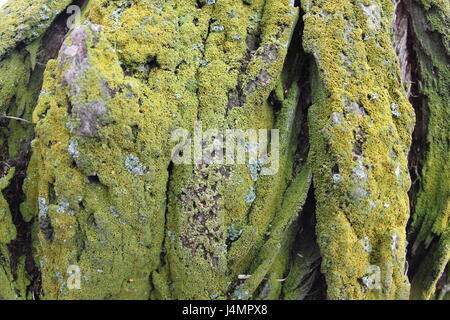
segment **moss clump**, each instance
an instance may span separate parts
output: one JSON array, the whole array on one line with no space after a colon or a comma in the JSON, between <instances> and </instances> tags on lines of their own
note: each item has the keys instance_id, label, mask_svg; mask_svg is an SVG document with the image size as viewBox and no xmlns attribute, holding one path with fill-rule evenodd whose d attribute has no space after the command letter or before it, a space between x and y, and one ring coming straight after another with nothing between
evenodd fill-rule
<instances>
[{"instance_id":1,"label":"moss clump","mask_svg":"<svg viewBox=\"0 0 450 320\"><path fill-rule=\"evenodd\" d=\"M164 282L171 284L169 289L173 298L187 298L208 299L212 296L219 298L232 297L239 274L258 272L257 278L262 277L271 270L273 257L265 251L259 251L271 221L280 214L281 194L285 191L287 178L292 172L292 162L282 159L278 175L271 176L259 176L256 163L231 166L217 164L188 166L174 166L169 186L167 228L174 231L177 236L175 241L165 240L167 263L163 269L168 277ZM197 29L200 37L189 43L189 49L185 52L182 45L179 49L186 61L181 70L194 70L198 91L190 115L181 109L184 123L191 129L194 120L202 121L203 131L214 128L224 132L228 129L255 129L288 128L280 141L289 146L292 118L277 123L275 114L267 98L276 85L283 66L288 44L298 15L299 10L279 1L253 1L250 5L223 0L195 11L199 21ZM265 269L259 269L252 263L260 252L265 262ZM295 110L297 100L294 92L285 109ZM240 237L231 236L227 227L234 224L239 230ZM258 287L255 281L251 289L246 289L250 298ZM291 149L284 146L286 153L279 152L291 160ZM178 10L184 10L184 2Z\"/></svg>"},{"instance_id":2,"label":"moss clump","mask_svg":"<svg viewBox=\"0 0 450 320\"><path fill-rule=\"evenodd\" d=\"M305 12L304 48L315 57L313 89L313 103L309 113L311 144L310 154L317 200L317 236L323 258L322 269L327 281L327 295L333 299L408 298L409 283L405 274L406 238L405 230L409 212L407 191L410 185L406 162L415 116L402 89L398 62L391 45L390 30L393 7L391 1L377 1L369 5L366 1L339 3L328 1L304 1L303 5ZM377 286L364 286L364 280L369 276L374 265L380 272ZM401 117L393 117L391 107L393 103L397 104ZM360 240L368 237L372 250L368 252ZM393 247L394 234L396 241Z\"/></svg>"},{"instance_id":3,"label":"moss clump","mask_svg":"<svg viewBox=\"0 0 450 320\"><path fill-rule=\"evenodd\" d=\"M15 227L13 223L8 203L1 194L0 199L0 233L1 237L0 239L0 243L7 244L11 241L16 238L16 231ZM15 168L10 168L6 176L0 178L0 192L7 188L11 179L13 178L15 172Z\"/></svg>"},{"instance_id":4,"label":"moss clump","mask_svg":"<svg viewBox=\"0 0 450 320\"><path fill-rule=\"evenodd\" d=\"M420 175L419 185L413 218L411 234L414 241L412 245L412 253L414 266L417 270L412 282L411 297L415 299L429 299L433 297L438 279L440 278L448 262L450 256L449 245L450 191L448 163L450 156L448 145L450 126L447 120L450 116L449 108L450 68L448 62L450 54L449 41L450 21L449 11L450 7L448 2L434 1L411 2L409 9L411 16L412 29L417 40L414 48L418 63L420 85L418 89L423 96L424 103L421 112L427 114L428 120L426 124L426 148L422 152L423 166ZM422 253L426 251L426 258L422 259ZM415 256L419 257L420 261L415 260Z\"/></svg>"},{"instance_id":5,"label":"moss clump","mask_svg":"<svg viewBox=\"0 0 450 320\"><path fill-rule=\"evenodd\" d=\"M194 120L202 120L206 128L272 128L274 117L266 100L275 85L282 67L293 27L298 14L294 8L276 1L256 1L250 5L238 5L226 0L192 11L195 6L189 2L125 3L89 3L83 19L87 22L72 31L61 48L58 59L48 63L43 90L48 94L42 95L34 113L37 137L33 144L34 153L29 169L26 187L28 198L22 209L30 213L40 198L46 203L46 218L39 225L38 257L42 261L43 289L46 298L143 298L151 296L206 299L215 294L225 295L230 281L242 270L247 269L280 203L279 197L285 186L293 164L283 160L287 167L274 177L261 178L263 199L245 203L245 195L236 194L233 186L221 183L225 175L241 182L239 188L249 190L258 188L247 164L233 170L220 166L193 168L189 166L173 168L172 182L168 184L168 169L170 162L170 132L177 126L191 128ZM69 265L80 265L83 276L81 291L67 291L65 272ZM228 255L224 226L230 225L233 218L242 221L243 238L236 239ZM292 115L280 122L286 151L293 119ZM286 105L292 114L297 100L294 90ZM203 205L197 215L189 213L194 200ZM161 267L160 252L167 253L166 265ZM154 280L155 292L147 281L151 274ZM262 33L261 44L253 43L258 33ZM187 221L192 216L199 220L198 226ZM236 90L240 96L236 105L232 96ZM242 264L235 257L238 252L243 253ZM210 210L215 213L210 217L200 216ZM213 19L222 32L214 32ZM266 270L258 271L262 275L270 269L270 258ZM253 57L248 61L242 60L250 53ZM227 258L231 261L231 273L227 266ZM211 281L207 283L201 281L206 275ZM241 34L243 40L236 39L235 34ZM200 285L193 289L192 282Z\"/></svg>"},{"instance_id":6,"label":"moss clump","mask_svg":"<svg viewBox=\"0 0 450 320\"><path fill-rule=\"evenodd\" d=\"M28 172L30 179L26 184L27 202L23 207L27 212L33 210L38 199L46 205L46 219L39 218L39 233L35 243L41 266L44 297L53 299L72 298L127 298L146 299L150 294L149 276L159 263L159 256L164 233L164 203L167 174L165 164L169 163L169 150L164 150L166 135L154 135L156 131L167 130L172 120L170 107L148 98L150 90L135 79L125 76L113 47L108 41L101 27L87 22L81 27L74 29L63 45L58 60L48 63L43 89L51 93L41 96L34 114L37 135L33 145L34 152ZM68 290L66 270L72 265L80 266L83 290Z\"/></svg>"},{"instance_id":7,"label":"moss clump","mask_svg":"<svg viewBox=\"0 0 450 320\"><path fill-rule=\"evenodd\" d=\"M8 187L15 173L15 168L10 168L6 175L0 178L0 298L9 300L22 299L26 298L27 295L26 288L29 283L25 276L26 273L24 267L24 257L21 257L19 265L15 270L11 270L12 266L11 262L12 258L8 245L17 238L17 233L16 228L13 222L8 202L6 200L3 196L2 191Z\"/></svg>"},{"instance_id":8,"label":"moss clump","mask_svg":"<svg viewBox=\"0 0 450 320\"><path fill-rule=\"evenodd\" d=\"M0 112L35 122L35 129L24 122L3 121L7 126L0 134L1 147L10 159L28 154L26 145L34 129L36 135L24 185L26 201L19 206L24 221L31 222L35 260L42 274L42 297L46 299L247 299L302 298L309 292L320 262L314 234L298 232L299 224L307 224L302 213L313 180L317 206L317 241L323 258L321 267L327 283L327 296L332 299L407 299L410 289L406 273L406 225L409 215L407 158L415 116L401 85L400 74L390 35L393 6L390 0L364 1L301 1L305 15L301 24L295 1L262 0L242 1L224 0L88 1L80 23L67 34L56 59L48 61L38 54L46 45L44 32L71 1L41 1L29 5L24 1L11 2L0 10L7 27L0 26L0 69L6 76L0 78ZM427 60L422 67L424 89L433 106L424 181L413 222L419 247L424 245L434 253L422 264L413 282L413 295L430 297L438 277L448 260L448 197L444 163L438 155L445 148L447 136L439 131L446 116L448 73L442 52L430 51L424 36L420 43ZM204 130L274 130L270 138L244 144L246 155L267 143L272 147L280 137L279 162L273 175L268 175L263 160L234 165L207 162L179 165L172 163L172 133L179 127L193 131ZM26 297L25 257L16 257L18 267L12 272L8 267L11 260L6 245L16 237L6 201L0 196L0 228L4 228L0 242L0 295L7 298ZM304 116L309 99L301 89L309 85L287 63L303 64L296 32L304 25L303 46L315 61L311 69L313 106L308 110L307 129ZM430 29L439 34L445 48L445 1L423 1ZM69 288L72 267L80 271L81 290ZM300 146L308 131L311 148L306 162L307 146ZM39 67L42 62L46 68L42 91ZM207 146L210 136L194 142ZM434 68L439 73L438 80L433 79ZM304 243L294 243L300 234ZM213 155L199 154L204 159Z\"/></svg>"},{"instance_id":9,"label":"moss clump","mask_svg":"<svg viewBox=\"0 0 450 320\"><path fill-rule=\"evenodd\" d=\"M28 44L42 36L54 20L72 1L68 0L43 0L30 2L26 0L19 0L9 1L0 8L0 15L2 18L2 23L0 26L0 61L20 43L24 44Z\"/></svg>"}]
</instances>

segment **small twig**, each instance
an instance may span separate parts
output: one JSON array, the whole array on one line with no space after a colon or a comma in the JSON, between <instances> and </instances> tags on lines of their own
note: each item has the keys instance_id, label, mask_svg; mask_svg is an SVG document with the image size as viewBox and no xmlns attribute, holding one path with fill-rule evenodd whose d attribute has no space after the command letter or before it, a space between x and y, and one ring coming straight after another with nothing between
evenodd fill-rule
<instances>
[{"instance_id":1,"label":"small twig","mask_svg":"<svg viewBox=\"0 0 450 320\"><path fill-rule=\"evenodd\" d=\"M250 278L252 276L250 275L238 275L238 279L241 280L246 280ZM283 282L287 280L287 278L283 278L285 279L276 279L276 281L281 282ZM265 280L268 280L268 278L265 278Z\"/></svg>"},{"instance_id":2,"label":"small twig","mask_svg":"<svg viewBox=\"0 0 450 320\"><path fill-rule=\"evenodd\" d=\"M11 116L3 115L0 117L5 118L16 120L22 121L27 123L31 123L31 122L25 119L17 117Z\"/></svg>"}]
</instances>

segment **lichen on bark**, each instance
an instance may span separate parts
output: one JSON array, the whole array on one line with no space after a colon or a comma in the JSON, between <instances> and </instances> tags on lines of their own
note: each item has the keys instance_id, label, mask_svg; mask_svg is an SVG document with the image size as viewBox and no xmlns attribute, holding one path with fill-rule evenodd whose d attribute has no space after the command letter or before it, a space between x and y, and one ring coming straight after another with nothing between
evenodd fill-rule
<instances>
[{"instance_id":1,"label":"lichen on bark","mask_svg":"<svg viewBox=\"0 0 450 320\"><path fill-rule=\"evenodd\" d=\"M402 88L397 59L391 45L391 23L393 8L391 1L376 1L368 5L365 1L350 1L345 4L326 1L304 1L305 14L304 48L315 57L313 92L313 104L310 109L309 118L311 137L311 157L317 201L317 233L323 259L322 268L327 280L327 292L330 298L340 299L393 298L408 298L409 284L406 275L406 225L409 213L407 192L410 185L406 162L414 120L413 111ZM393 106L399 110L399 116L393 113Z\"/></svg>"},{"instance_id":2,"label":"lichen on bark","mask_svg":"<svg viewBox=\"0 0 450 320\"><path fill-rule=\"evenodd\" d=\"M389 0L312 0L122 1L100 0L78 1L9 1L0 12L0 92L0 190L0 298L17 299L376 299L432 298L448 260L448 98L448 4L444 1L404 1L395 5ZM210 162L217 154L207 149L217 132L276 129L280 142L277 174L263 175L260 163L233 164ZM193 164L175 164L173 135L180 127L191 133ZM67 6L83 5L79 22L67 29ZM71 265L80 269L81 290L69 287ZM197 139L194 133L208 131L213 134ZM195 142L206 148L203 154L195 151ZM425 149L421 155L410 146ZM418 132L426 132L426 140L419 137ZM414 96L424 97L420 106ZM273 144L274 133L265 141ZM411 185L411 176L421 180ZM248 142L246 152L255 147ZM419 80L420 86L407 84Z\"/></svg>"},{"instance_id":3,"label":"lichen on bark","mask_svg":"<svg viewBox=\"0 0 450 320\"><path fill-rule=\"evenodd\" d=\"M449 103L448 94L450 87L449 81L450 77L449 58L450 54L449 39L450 23L450 4L445 1L405 1L404 6L409 24L409 44L413 60L409 62L412 73L411 82L407 85L411 88L410 100L420 118L414 136L415 140L411 151L410 160L414 171L415 183L411 192L413 196L413 216L410 233L411 249L411 274L412 278L411 299L429 299L434 296L437 283L442 275L450 257L449 245L450 241L449 219L450 215L449 186L450 177L448 168L449 152L448 142L450 129L448 121L449 115ZM444 285L443 296L447 292Z\"/></svg>"}]
</instances>

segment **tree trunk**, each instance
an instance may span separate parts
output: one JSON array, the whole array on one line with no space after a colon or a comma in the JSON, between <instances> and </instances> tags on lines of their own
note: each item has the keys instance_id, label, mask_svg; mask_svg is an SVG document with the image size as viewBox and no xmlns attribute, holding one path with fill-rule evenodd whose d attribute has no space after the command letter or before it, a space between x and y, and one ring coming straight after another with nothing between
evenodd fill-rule
<instances>
[{"instance_id":1,"label":"tree trunk","mask_svg":"<svg viewBox=\"0 0 450 320\"><path fill-rule=\"evenodd\" d=\"M0 291L2 299L418 299L448 298L449 220L449 107L450 6L448 1L411 0L337 1L313 0L157 0L153 1L63 0L8 0L0 9ZM268 149L267 157L233 164L227 158L235 155L228 134L235 134L244 154L263 154ZM225 134L227 140L223 156L215 146Z\"/></svg>"}]
</instances>

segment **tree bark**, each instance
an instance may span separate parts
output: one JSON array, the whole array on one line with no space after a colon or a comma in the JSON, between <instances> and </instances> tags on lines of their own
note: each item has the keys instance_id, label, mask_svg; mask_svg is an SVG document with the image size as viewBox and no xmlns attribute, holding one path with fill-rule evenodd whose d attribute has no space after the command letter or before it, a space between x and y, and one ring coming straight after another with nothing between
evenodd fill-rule
<instances>
[{"instance_id":1,"label":"tree bark","mask_svg":"<svg viewBox=\"0 0 450 320\"><path fill-rule=\"evenodd\" d=\"M0 7L0 242L0 299L421 299L448 298L449 222L449 43L450 9L447 1L410 0L338 1L241 0L123 1L93 0L14 0ZM259 134L259 145L247 140L244 151L249 155L264 144L262 132L275 129L266 138L273 161L277 137L279 144L275 174L264 173L270 163L249 161L235 164L216 161L220 156L211 147L218 134L232 131ZM189 145L181 145L186 164L173 160L176 133L190 133ZM70 5L81 7L80 19L73 15Z\"/></svg>"}]
</instances>

